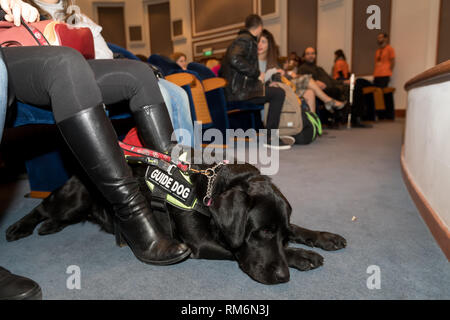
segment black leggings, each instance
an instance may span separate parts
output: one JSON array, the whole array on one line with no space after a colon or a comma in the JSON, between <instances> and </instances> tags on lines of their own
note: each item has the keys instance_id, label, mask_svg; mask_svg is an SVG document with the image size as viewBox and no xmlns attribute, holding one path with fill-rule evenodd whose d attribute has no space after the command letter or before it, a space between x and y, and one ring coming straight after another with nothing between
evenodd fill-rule
<instances>
[{"instance_id":1,"label":"black leggings","mask_svg":"<svg viewBox=\"0 0 450 320\"><path fill-rule=\"evenodd\" d=\"M256 104L261 104L269 102L268 114L266 124L266 129L278 129L281 115L281 113L285 98L285 93L282 88L266 86L265 91L265 96L263 97L252 98L249 102Z\"/></svg>"},{"instance_id":2,"label":"black leggings","mask_svg":"<svg viewBox=\"0 0 450 320\"><path fill-rule=\"evenodd\" d=\"M131 60L92 60L86 61L80 53L70 47L11 47L2 49L5 62L8 69L9 82L12 86L17 99L23 102L47 109L52 108L55 120L58 123L85 109L104 103L108 105L124 101L129 101L131 111L134 112L145 106L164 103L156 78L150 68L143 62Z\"/></svg>"}]
</instances>

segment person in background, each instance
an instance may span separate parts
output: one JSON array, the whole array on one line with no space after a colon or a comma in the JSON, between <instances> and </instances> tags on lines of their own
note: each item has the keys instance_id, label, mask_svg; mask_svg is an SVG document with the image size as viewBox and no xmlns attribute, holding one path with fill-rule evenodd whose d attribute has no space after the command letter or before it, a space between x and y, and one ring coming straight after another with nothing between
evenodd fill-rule
<instances>
[{"instance_id":1,"label":"person in background","mask_svg":"<svg viewBox=\"0 0 450 320\"><path fill-rule=\"evenodd\" d=\"M290 141L284 141L275 133L279 126L282 108L286 97L284 90L276 87L265 86L264 82L265 78L265 73L260 71L258 60L258 40L263 29L263 23L260 16L252 14L247 17L245 21L245 28L239 32L237 37L228 48L223 59L219 75L227 80L227 85L225 88L226 99L231 102L236 101L245 101L256 104L260 104L269 103L266 125L266 129L268 129L267 141L264 145L268 148L282 150L289 150L296 140L292 138Z\"/></svg>"},{"instance_id":2,"label":"person in background","mask_svg":"<svg viewBox=\"0 0 450 320\"><path fill-rule=\"evenodd\" d=\"M357 114L362 114L365 108L364 101L363 89L372 86L383 88L387 87L390 81L395 64L395 50L388 44L389 38L387 34L382 32L377 35L377 43L379 47L375 53L375 62L373 75L374 79L372 82L362 78L358 78L355 83L353 110L360 110ZM375 118L375 110L365 110L365 113ZM355 127L371 127L356 122Z\"/></svg>"},{"instance_id":3,"label":"person in background","mask_svg":"<svg viewBox=\"0 0 450 320\"><path fill-rule=\"evenodd\" d=\"M392 76L393 70L395 66L395 51L389 43L389 37L387 33L383 32L377 35L377 42L379 47L375 53L375 57L374 80L373 84L378 87L383 88L387 87L389 83Z\"/></svg>"},{"instance_id":4,"label":"person in background","mask_svg":"<svg viewBox=\"0 0 450 320\"><path fill-rule=\"evenodd\" d=\"M298 69L298 74L303 75L310 74L320 88L328 95L333 98L338 100L342 98L343 94L341 84L340 82L334 79L321 67L317 65L317 53L316 49L312 47L307 47L304 52L302 59L305 61L300 65Z\"/></svg>"},{"instance_id":5,"label":"person in background","mask_svg":"<svg viewBox=\"0 0 450 320\"><path fill-rule=\"evenodd\" d=\"M90 29L94 37L94 44L96 59L113 59L113 53L109 48L101 33L102 27L96 24L85 15L80 12L74 11L72 7L74 1L70 0L23 0L25 1L38 9L40 16L44 19L52 19L58 21L62 21L77 27L86 27ZM183 89L164 79L158 79L158 85L163 96L164 101L168 110L171 121L175 130L175 134L178 142L191 147L193 146L193 124L190 112L189 99L186 93ZM187 133L183 138L183 132Z\"/></svg>"},{"instance_id":6,"label":"person in background","mask_svg":"<svg viewBox=\"0 0 450 320\"><path fill-rule=\"evenodd\" d=\"M273 36L268 30L264 29L260 37L258 45L258 58L260 71L266 73L266 81L268 81L267 77L269 74L279 73L279 79L281 82L281 76L286 76L288 72L289 76L296 88L296 94L300 97L304 97L311 111L315 112L315 100L316 96L325 103L326 109L331 112L342 109L345 105L344 103L333 99L324 93L312 78L311 75L305 75L299 76L292 70L293 66L288 63L287 67L288 71L287 72L279 67L278 62L278 49Z\"/></svg>"},{"instance_id":7,"label":"person in background","mask_svg":"<svg viewBox=\"0 0 450 320\"><path fill-rule=\"evenodd\" d=\"M187 58L185 54L180 52L174 52L174 53L170 55L170 59L177 63L183 70L187 70Z\"/></svg>"},{"instance_id":8,"label":"person in background","mask_svg":"<svg viewBox=\"0 0 450 320\"><path fill-rule=\"evenodd\" d=\"M346 62L346 58L344 53L343 50L339 49L339 50L335 51L335 62L333 68L333 78L336 80L342 80L342 81L350 79L350 75L348 63Z\"/></svg>"},{"instance_id":9,"label":"person in background","mask_svg":"<svg viewBox=\"0 0 450 320\"><path fill-rule=\"evenodd\" d=\"M301 63L301 58L297 55L298 54L294 51L289 54L288 61L289 69L291 69L294 73L298 74L298 67L299 67Z\"/></svg>"},{"instance_id":10,"label":"person in background","mask_svg":"<svg viewBox=\"0 0 450 320\"><path fill-rule=\"evenodd\" d=\"M207 67L217 76L219 75L219 71L221 67L221 64L219 60L215 59L208 59L206 63L206 67Z\"/></svg>"}]
</instances>

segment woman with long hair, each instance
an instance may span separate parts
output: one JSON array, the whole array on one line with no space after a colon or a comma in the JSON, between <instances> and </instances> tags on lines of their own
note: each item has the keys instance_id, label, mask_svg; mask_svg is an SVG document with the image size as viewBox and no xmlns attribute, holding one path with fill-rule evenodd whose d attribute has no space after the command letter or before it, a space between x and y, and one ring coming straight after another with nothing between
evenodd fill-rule
<instances>
[{"instance_id":1,"label":"woman with long hair","mask_svg":"<svg viewBox=\"0 0 450 320\"><path fill-rule=\"evenodd\" d=\"M348 80L350 76L349 67L346 61L346 58L344 52L340 49L335 51L335 62L333 68L333 78L336 80Z\"/></svg>"},{"instance_id":2,"label":"woman with long hair","mask_svg":"<svg viewBox=\"0 0 450 320\"><path fill-rule=\"evenodd\" d=\"M170 59L172 60L184 70L187 70L187 58L185 54L181 52L175 52L170 55Z\"/></svg>"},{"instance_id":3,"label":"woman with long hair","mask_svg":"<svg viewBox=\"0 0 450 320\"><path fill-rule=\"evenodd\" d=\"M294 75L292 80L295 84L296 88L296 94L301 97L304 97L311 110L315 112L315 97L316 97L323 101L327 110L331 112L335 109L342 109L345 105L344 103L333 99L324 93L310 75L304 75L300 76ZM278 49L273 36L268 30L264 29L259 40L258 47L258 58L261 72L266 72L266 81L271 80L267 77L273 75L274 72L284 76L286 72L278 67ZM267 75L268 70L272 70L273 71Z\"/></svg>"}]
</instances>

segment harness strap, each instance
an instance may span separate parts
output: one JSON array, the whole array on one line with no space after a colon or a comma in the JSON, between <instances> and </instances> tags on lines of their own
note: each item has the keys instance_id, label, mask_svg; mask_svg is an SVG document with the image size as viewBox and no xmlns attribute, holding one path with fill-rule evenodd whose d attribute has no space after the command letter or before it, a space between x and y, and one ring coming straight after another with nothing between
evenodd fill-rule
<instances>
[{"instance_id":1,"label":"harness strap","mask_svg":"<svg viewBox=\"0 0 450 320\"><path fill-rule=\"evenodd\" d=\"M189 165L180 161L177 163L172 162L172 158L168 155L157 152L146 148L129 145L120 141L119 140L119 145L125 152L127 157L128 156L130 155L126 153L132 153L130 154L139 157L149 157L154 159L158 159L166 162L175 164L178 168L184 172L187 172L189 169Z\"/></svg>"}]
</instances>

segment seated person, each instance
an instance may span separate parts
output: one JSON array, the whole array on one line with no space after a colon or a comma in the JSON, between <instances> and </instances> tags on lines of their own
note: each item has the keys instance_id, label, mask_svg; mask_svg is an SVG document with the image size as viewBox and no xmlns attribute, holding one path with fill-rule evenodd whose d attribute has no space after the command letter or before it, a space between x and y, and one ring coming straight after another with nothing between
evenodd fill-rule
<instances>
[{"instance_id":1,"label":"seated person","mask_svg":"<svg viewBox=\"0 0 450 320\"><path fill-rule=\"evenodd\" d=\"M241 30L236 38L228 48L222 62L222 66L220 70L220 76L226 79L228 84L225 88L226 97L228 101L247 101L256 104L260 104L269 103L266 125L268 132L266 147L281 150L288 150L295 141L283 141L277 136L272 136L272 131L277 130L279 127L281 112L285 98L284 90L280 88L265 86L263 82L265 77L264 73L259 71L258 58L258 44L257 40L263 29L263 23L261 18L257 15L249 15L245 21L245 29Z\"/></svg>"},{"instance_id":2,"label":"seated person","mask_svg":"<svg viewBox=\"0 0 450 320\"><path fill-rule=\"evenodd\" d=\"M187 58L185 54L180 52L174 52L174 53L170 55L170 59L172 60L180 66L183 70L187 70Z\"/></svg>"},{"instance_id":3,"label":"seated person","mask_svg":"<svg viewBox=\"0 0 450 320\"><path fill-rule=\"evenodd\" d=\"M266 81L270 81L275 72L282 76L287 75L296 87L296 94L300 97L304 97L308 105L313 112L315 112L315 100L316 96L325 103L326 109L331 112L342 109L345 105L345 103L334 100L323 92L312 78L311 75L305 75L299 76L292 70L294 66L287 66L288 70L286 71L279 68L278 61L278 49L273 36L268 30L264 29L260 37L258 45L258 58L260 71L266 74ZM280 82L282 77L278 77Z\"/></svg>"},{"instance_id":4,"label":"seated person","mask_svg":"<svg viewBox=\"0 0 450 320\"><path fill-rule=\"evenodd\" d=\"M70 16L66 14L68 6L73 3L69 0L27 0L25 1L37 8L42 19L51 19L68 23L71 22L76 27L88 27L92 32L94 39L95 59L113 59L113 55L102 35L101 36L102 27L96 24L84 14L77 14ZM164 79L159 79L158 84L163 95L164 101L169 112L170 117L175 130L178 142L188 146L193 146L192 139L194 135L193 130L193 124L190 112L189 101L186 93L183 89ZM186 137L182 137L182 132L186 132Z\"/></svg>"},{"instance_id":5,"label":"seated person","mask_svg":"<svg viewBox=\"0 0 450 320\"><path fill-rule=\"evenodd\" d=\"M1 48L0 52L8 69L10 82L17 100L43 108L51 108L57 125L64 139L91 180L111 206L115 214L116 235L119 244L127 243L137 258L146 263L160 265L176 263L186 258L191 253L187 246L163 234L127 163L117 142L117 136L104 110L104 103L113 104L129 98L131 109L144 144L160 152L168 152L173 146L170 139L173 129L153 72L143 62L128 60L86 60L79 52L67 47L47 46ZM20 23L20 15L12 14L12 8L28 6L20 0L1 2L1 8ZM30 12L18 10L19 13Z\"/></svg>"},{"instance_id":6,"label":"seated person","mask_svg":"<svg viewBox=\"0 0 450 320\"><path fill-rule=\"evenodd\" d=\"M339 50L335 51L335 60L333 68L333 78L336 80L340 80L344 81L349 79L350 77L349 67L344 53L343 50L339 49Z\"/></svg>"},{"instance_id":7,"label":"seated person","mask_svg":"<svg viewBox=\"0 0 450 320\"><path fill-rule=\"evenodd\" d=\"M395 52L393 48L389 45L389 38L387 34L382 32L377 35L377 42L379 47L375 53L375 62L373 76L375 81L371 82L362 78L357 79L355 84L354 99L354 103L355 107L360 108L364 108L363 88L367 87L372 86L383 88L387 87L390 81L395 64Z\"/></svg>"},{"instance_id":8,"label":"seated person","mask_svg":"<svg viewBox=\"0 0 450 320\"><path fill-rule=\"evenodd\" d=\"M304 63L299 68L299 74L310 74L316 82L317 84L326 94L335 99L340 99L349 95L349 87L342 82L334 79L321 67L317 66L316 59L316 49L309 47L305 49L303 56ZM364 128L368 127L361 122L364 113L364 108L360 105L355 105L355 102L352 106L352 126Z\"/></svg>"}]
</instances>

